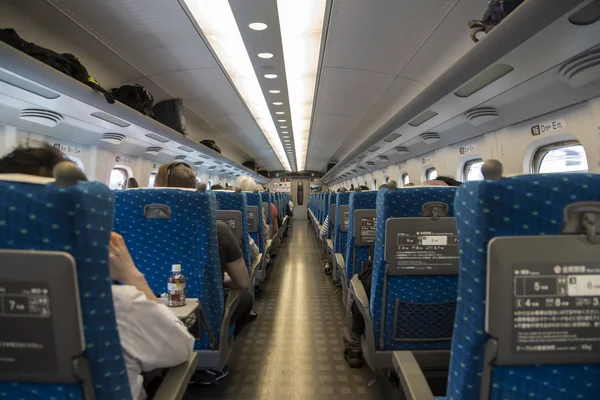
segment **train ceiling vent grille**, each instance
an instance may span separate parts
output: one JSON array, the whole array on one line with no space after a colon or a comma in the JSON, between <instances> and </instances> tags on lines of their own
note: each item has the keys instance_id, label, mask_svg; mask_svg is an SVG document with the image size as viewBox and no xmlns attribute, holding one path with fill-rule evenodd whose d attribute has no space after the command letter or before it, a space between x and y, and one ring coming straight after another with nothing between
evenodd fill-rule
<instances>
[{"instance_id":1,"label":"train ceiling vent grille","mask_svg":"<svg viewBox=\"0 0 600 400\"><path fill-rule=\"evenodd\" d=\"M440 140L440 136L438 133L432 132L427 132L419 135L419 136L423 142L429 144L434 143Z\"/></svg>"},{"instance_id":2,"label":"train ceiling vent grille","mask_svg":"<svg viewBox=\"0 0 600 400\"><path fill-rule=\"evenodd\" d=\"M104 133L101 138L102 141L116 145L118 145L123 142L126 138L127 137L123 134L117 133Z\"/></svg>"},{"instance_id":3,"label":"train ceiling vent grille","mask_svg":"<svg viewBox=\"0 0 600 400\"><path fill-rule=\"evenodd\" d=\"M182 155L178 155L173 158L177 161L182 161L186 159L186 156Z\"/></svg>"},{"instance_id":4,"label":"train ceiling vent grille","mask_svg":"<svg viewBox=\"0 0 600 400\"><path fill-rule=\"evenodd\" d=\"M61 123L64 119L62 115L58 113L49 110L41 109L35 109L29 108L21 111L20 115L20 119L37 124L42 125L49 127L55 127Z\"/></svg>"},{"instance_id":5,"label":"train ceiling vent grille","mask_svg":"<svg viewBox=\"0 0 600 400\"><path fill-rule=\"evenodd\" d=\"M379 154L378 159L382 161L387 161L389 160L388 156L384 155L380 155Z\"/></svg>"},{"instance_id":6,"label":"train ceiling vent grille","mask_svg":"<svg viewBox=\"0 0 600 400\"><path fill-rule=\"evenodd\" d=\"M368 161L367 160L366 165L370 166L374 166L375 164L376 163L372 161Z\"/></svg>"},{"instance_id":7,"label":"train ceiling vent grille","mask_svg":"<svg viewBox=\"0 0 600 400\"><path fill-rule=\"evenodd\" d=\"M395 152L395 153L400 154L405 154L409 153L409 151L407 147L402 146L398 146L394 148Z\"/></svg>"},{"instance_id":8,"label":"train ceiling vent grille","mask_svg":"<svg viewBox=\"0 0 600 400\"><path fill-rule=\"evenodd\" d=\"M200 166L204 164L204 162L202 161L196 161L198 162L194 162L194 166Z\"/></svg>"},{"instance_id":9,"label":"train ceiling vent grille","mask_svg":"<svg viewBox=\"0 0 600 400\"><path fill-rule=\"evenodd\" d=\"M499 118L499 113L495 108L491 107L481 107L472 109L464 113L464 117L466 121L470 124L474 126L479 126L496 119Z\"/></svg>"},{"instance_id":10,"label":"train ceiling vent grille","mask_svg":"<svg viewBox=\"0 0 600 400\"><path fill-rule=\"evenodd\" d=\"M162 148L160 147L147 147L145 151L146 154L153 155L158 155L162 150Z\"/></svg>"},{"instance_id":11,"label":"train ceiling vent grille","mask_svg":"<svg viewBox=\"0 0 600 400\"><path fill-rule=\"evenodd\" d=\"M567 61L560 67L559 72L561 79L573 87L580 87L600 79L600 48L597 48L583 53Z\"/></svg>"}]
</instances>

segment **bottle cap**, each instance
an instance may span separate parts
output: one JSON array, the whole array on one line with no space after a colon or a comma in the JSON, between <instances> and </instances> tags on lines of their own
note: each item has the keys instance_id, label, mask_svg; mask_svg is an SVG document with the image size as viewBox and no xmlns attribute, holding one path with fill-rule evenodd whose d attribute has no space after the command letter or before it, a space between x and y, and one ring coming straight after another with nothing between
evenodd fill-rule
<instances>
[{"instance_id":1,"label":"bottle cap","mask_svg":"<svg viewBox=\"0 0 600 400\"><path fill-rule=\"evenodd\" d=\"M181 265L179 264L173 264L172 267L172 271L175 272L181 272Z\"/></svg>"}]
</instances>

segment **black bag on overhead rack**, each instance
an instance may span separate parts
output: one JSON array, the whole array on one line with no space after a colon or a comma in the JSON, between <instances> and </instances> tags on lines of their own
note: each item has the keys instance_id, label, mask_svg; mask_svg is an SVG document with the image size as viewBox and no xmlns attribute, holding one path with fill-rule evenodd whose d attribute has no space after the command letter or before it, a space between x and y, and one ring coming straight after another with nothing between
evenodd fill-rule
<instances>
[{"instance_id":1,"label":"black bag on overhead rack","mask_svg":"<svg viewBox=\"0 0 600 400\"><path fill-rule=\"evenodd\" d=\"M243 163L241 164L251 170L256 172L257 170L256 162L252 160L251 160Z\"/></svg>"},{"instance_id":2,"label":"black bag on overhead rack","mask_svg":"<svg viewBox=\"0 0 600 400\"><path fill-rule=\"evenodd\" d=\"M14 29L9 28L7 29L0 29L0 41L5 43L24 53L83 83L95 90L102 93L111 105L115 102L113 95L97 83L92 76L89 75L87 70L74 55L66 53L60 54L32 43L24 40L18 35Z\"/></svg>"},{"instance_id":3,"label":"black bag on overhead rack","mask_svg":"<svg viewBox=\"0 0 600 400\"><path fill-rule=\"evenodd\" d=\"M152 117L153 115L153 111L154 99L150 92L142 86L137 84L135 85L123 85L117 88L110 89L116 100L145 115Z\"/></svg>"},{"instance_id":4,"label":"black bag on overhead rack","mask_svg":"<svg viewBox=\"0 0 600 400\"><path fill-rule=\"evenodd\" d=\"M210 140L206 139L208 140L203 140L199 142L201 144L219 153L221 153L221 150L214 140Z\"/></svg>"},{"instance_id":5,"label":"black bag on overhead rack","mask_svg":"<svg viewBox=\"0 0 600 400\"><path fill-rule=\"evenodd\" d=\"M183 110L183 104L182 99L170 99L157 103L153 109L155 120L179 132L185 136L187 133L186 122Z\"/></svg>"},{"instance_id":6,"label":"black bag on overhead rack","mask_svg":"<svg viewBox=\"0 0 600 400\"><path fill-rule=\"evenodd\" d=\"M471 37L474 42L478 42L479 40L477 34L481 32L487 33L493 29L497 25L520 5L526 0L489 0L487 9L480 20L473 20L469 21L468 25L471 30Z\"/></svg>"}]
</instances>

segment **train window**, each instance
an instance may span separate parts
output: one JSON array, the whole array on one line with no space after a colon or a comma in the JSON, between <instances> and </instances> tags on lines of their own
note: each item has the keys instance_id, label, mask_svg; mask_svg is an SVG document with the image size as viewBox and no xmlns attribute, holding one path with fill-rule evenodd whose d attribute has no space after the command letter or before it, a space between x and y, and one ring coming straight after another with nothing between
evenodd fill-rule
<instances>
[{"instance_id":1,"label":"train window","mask_svg":"<svg viewBox=\"0 0 600 400\"><path fill-rule=\"evenodd\" d=\"M409 184L410 183L410 179L408 173L403 173L401 177L401 182L403 187Z\"/></svg>"},{"instance_id":2,"label":"train window","mask_svg":"<svg viewBox=\"0 0 600 400\"><path fill-rule=\"evenodd\" d=\"M428 168L425 173L425 180L433 180L437 178L438 176L438 174L435 168L433 167L429 168Z\"/></svg>"},{"instance_id":3,"label":"train window","mask_svg":"<svg viewBox=\"0 0 600 400\"><path fill-rule=\"evenodd\" d=\"M208 180L208 189L209 189L211 188L213 184L212 180Z\"/></svg>"},{"instance_id":4,"label":"train window","mask_svg":"<svg viewBox=\"0 0 600 400\"><path fill-rule=\"evenodd\" d=\"M535 173L581 172L588 172L588 165L585 150L579 142L575 141L564 142L556 143L539 148L536 152L533 159L533 168Z\"/></svg>"},{"instance_id":5,"label":"train window","mask_svg":"<svg viewBox=\"0 0 600 400\"><path fill-rule=\"evenodd\" d=\"M388 183L390 178L388 177L390 176L386 176L385 179L384 178L386 185Z\"/></svg>"},{"instance_id":6,"label":"train window","mask_svg":"<svg viewBox=\"0 0 600 400\"><path fill-rule=\"evenodd\" d=\"M154 187L154 183L156 178L157 172L152 172L150 175L149 179L149 183L148 187Z\"/></svg>"},{"instance_id":7,"label":"train window","mask_svg":"<svg viewBox=\"0 0 600 400\"><path fill-rule=\"evenodd\" d=\"M128 175L128 171L122 168L114 167L111 172L109 183L109 188L112 190L121 190L126 188L127 184Z\"/></svg>"},{"instance_id":8,"label":"train window","mask_svg":"<svg viewBox=\"0 0 600 400\"><path fill-rule=\"evenodd\" d=\"M483 164L483 159L473 159L465 163L463 171L463 179L466 181L472 181L483 180L484 178L481 172L481 168Z\"/></svg>"},{"instance_id":9,"label":"train window","mask_svg":"<svg viewBox=\"0 0 600 400\"><path fill-rule=\"evenodd\" d=\"M373 179L372 188L372 190L377 190L377 180L375 179Z\"/></svg>"}]
</instances>

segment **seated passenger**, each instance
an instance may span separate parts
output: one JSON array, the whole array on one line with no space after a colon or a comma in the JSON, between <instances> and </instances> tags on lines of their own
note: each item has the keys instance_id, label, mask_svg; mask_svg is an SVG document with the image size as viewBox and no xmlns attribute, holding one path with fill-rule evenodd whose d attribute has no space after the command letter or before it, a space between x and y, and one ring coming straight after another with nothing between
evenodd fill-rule
<instances>
[{"instance_id":1,"label":"seated passenger","mask_svg":"<svg viewBox=\"0 0 600 400\"><path fill-rule=\"evenodd\" d=\"M129 177L127 181L127 188L138 188L139 186L138 182L137 181L134 177Z\"/></svg>"},{"instance_id":2,"label":"seated passenger","mask_svg":"<svg viewBox=\"0 0 600 400\"><path fill-rule=\"evenodd\" d=\"M146 398L141 373L161 368L169 368L187 361L193 351L194 339L175 315L164 305L160 303L148 285L144 277L135 266L121 236L112 232L109 247L110 278L123 284L111 286L117 324L133 399L141 400ZM38 147L18 147L0 160L0 173L19 173L47 177L51 177L54 166L63 161L69 161L60 151L48 145Z\"/></svg>"},{"instance_id":3,"label":"seated passenger","mask_svg":"<svg viewBox=\"0 0 600 400\"><path fill-rule=\"evenodd\" d=\"M445 176L438 176L435 180L441 181L446 183L449 186L458 187L458 186L462 185L463 182L458 181L453 178Z\"/></svg>"}]
</instances>

